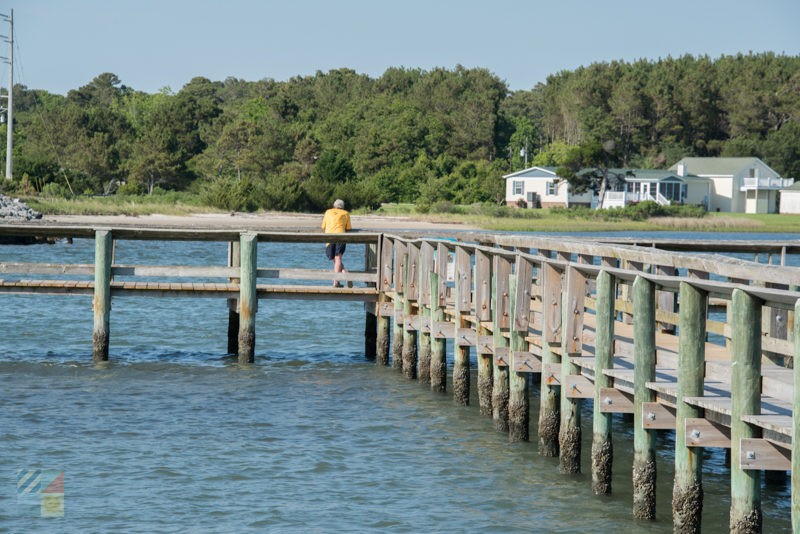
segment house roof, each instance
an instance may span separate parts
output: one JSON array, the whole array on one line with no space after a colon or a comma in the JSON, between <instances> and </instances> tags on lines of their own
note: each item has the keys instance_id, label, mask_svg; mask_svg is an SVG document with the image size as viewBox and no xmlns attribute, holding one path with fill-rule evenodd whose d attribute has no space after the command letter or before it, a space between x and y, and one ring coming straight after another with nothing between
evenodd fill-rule
<instances>
[{"instance_id":1,"label":"house roof","mask_svg":"<svg viewBox=\"0 0 800 534\"><path fill-rule=\"evenodd\" d=\"M761 161L757 158L753 157L685 157L677 163L670 167L670 170L677 171L678 163L683 162L685 163L689 172L696 175L733 175L756 160Z\"/></svg>"},{"instance_id":2,"label":"house roof","mask_svg":"<svg viewBox=\"0 0 800 534\"><path fill-rule=\"evenodd\" d=\"M781 191L800 191L800 182L795 182L794 184L788 187L781 189Z\"/></svg>"},{"instance_id":3,"label":"house roof","mask_svg":"<svg viewBox=\"0 0 800 534\"><path fill-rule=\"evenodd\" d=\"M529 168L509 174L502 176L506 179L514 177L519 177L523 175L531 174L530 178L531 177L544 177L548 175L556 176L557 167L534 166ZM536 176L537 169L541 174L538 176ZM544 171L543 173L540 171Z\"/></svg>"},{"instance_id":4,"label":"house roof","mask_svg":"<svg viewBox=\"0 0 800 534\"><path fill-rule=\"evenodd\" d=\"M625 174L628 170L634 175L626 177L624 181L631 182L645 182L659 181L663 179L672 177L685 182L698 182L707 183L711 181L710 179L694 175L690 175L679 177L675 171L666 170L619 168L609 169L610 172ZM592 169L583 169L578 174L587 172Z\"/></svg>"}]
</instances>

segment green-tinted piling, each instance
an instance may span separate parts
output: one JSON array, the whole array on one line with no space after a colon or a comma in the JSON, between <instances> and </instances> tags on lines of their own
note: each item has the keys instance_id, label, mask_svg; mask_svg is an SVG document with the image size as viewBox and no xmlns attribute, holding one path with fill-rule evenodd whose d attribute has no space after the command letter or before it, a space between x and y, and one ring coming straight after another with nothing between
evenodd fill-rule
<instances>
[{"instance_id":1,"label":"green-tinted piling","mask_svg":"<svg viewBox=\"0 0 800 534\"><path fill-rule=\"evenodd\" d=\"M761 438L761 429L740 419L745 415L761 415L761 325L763 301L738 288L733 292L732 303L733 312L732 337L732 363L731 386L732 397L731 412L731 497L730 528L731 534L760 534L762 530L761 487L761 470L743 470L740 466L741 438Z\"/></svg>"},{"instance_id":2,"label":"green-tinted piling","mask_svg":"<svg viewBox=\"0 0 800 534\"><path fill-rule=\"evenodd\" d=\"M247 233L240 235L240 260L241 264L239 328L238 343L238 359L240 363L254 362L255 342L255 323L257 307L257 288L256 284L257 266L257 235Z\"/></svg>"},{"instance_id":3,"label":"green-tinted piling","mask_svg":"<svg viewBox=\"0 0 800 534\"><path fill-rule=\"evenodd\" d=\"M417 378L417 331L403 329L402 367L403 374L406 378L411 379ZM403 298L403 318L411 316L411 301L407 298ZM404 274L405 280L404 287L408 287L409 282L408 277L411 269L404 269ZM404 265L408 265L409 255L405 253L404 258Z\"/></svg>"},{"instance_id":4,"label":"green-tinted piling","mask_svg":"<svg viewBox=\"0 0 800 534\"><path fill-rule=\"evenodd\" d=\"M431 391L445 392L447 380L446 347L446 339L433 336L431 336L431 360L430 369ZM440 303L438 291L434 294L434 288L439 288L439 275L434 272L430 272L431 296L431 311L432 331L434 322L443 322L445 318L444 314L444 310Z\"/></svg>"},{"instance_id":5,"label":"green-tinted piling","mask_svg":"<svg viewBox=\"0 0 800 534\"><path fill-rule=\"evenodd\" d=\"M508 403L509 425L509 439L511 443L529 441L529 415L530 411L529 396L528 373L514 372L513 367L513 351L525 352L529 351L529 345L525 338L527 333L512 328L510 334L510 346L512 355L509 359L509 365L511 369L509 375L509 399ZM509 275L509 282L510 308L511 314L509 324L514 325L514 314L516 294L518 281L516 275ZM526 282L530 285L530 279Z\"/></svg>"},{"instance_id":6,"label":"green-tinted piling","mask_svg":"<svg viewBox=\"0 0 800 534\"><path fill-rule=\"evenodd\" d=\"M596 328L595 351L595 390L593 412L592 473L592 491L596 494L604 494L611 493L613 455L612 432L612 413L601 412L600 408L602 400L600 394L600 389L613 387L612 379L604 374L603 370L613 368L614 348L615 282L614 277L605 271L600 271L596 281Z\"/></svg>"},{"instance_id":7,"label":"green-tinted piling","mask_svg":"<svg viewBox=\"0 0 800 534\"><path fill-rule=\"evenodd\" d=\"M93 361L108 361L110 330L111 288L110 286L111 276L112 250L113 246L111 230L96 230L95 235L95 267L93 307L94 318L93 337Z\"/></svg>"},{"instance_id":8,"label":"green-tinted piling","mask_svg":"<svg viewBox=\"0 0 800 534\"><path fill-rule=\"evenodd\" d=\"M499 366L497 358L493 358L492 383L492 410L494 429L502 431L509 431L509 417L508 406L510 394L509 387L509 366ZM497 275L493 273L491 279L492 286L491 291L493 322L493 345L495 349L509 347L509 339L502 335L503 331L500 326L500 319L497 310Z\"/></svg>"},{"instance_id":9,"label":"green-tinted piling","mask_svg":"<svg viewBox=\"0 0 800 534\"><path fill-rule=\"evenodd\" d=\"M237 303L236 299L229 299L228 304L229 312L227 354L238 354L238 348L239 314L237 310ZM229 252L228 265L231 267L240 267L240 243L236 241L229 242ZM239 283L239 277L230 279L230 283Z\"/></svg>"},{"instance_id":10,"label":"green-tinted piling","mask_svg":"<svg viewBox=\"0 0 800 534\"><path fill-rule=\"evenodd\" d=\"M700 533L701 529L701 520L703 503L702 470L703 449L699 447L686 447L685 442L685 422L687 418L703 418L703 410L683 401L683 397L698 397L703 395L707 293L683 281L680 286L678 382L676 408L675 474L672 505L674 532L678 534Z\"/></svg>"},{"instance_id":11,"label":"green-tinted piling","mask_svg":"<svg viewBox=\"0 0 800 534\"><path fill-rule=\"evenodd\" d=\"M654 519L656 508L656 466L655 431L643 428L643 402L655 402L654 392L645 386L649 382L654 382L656 378L656 315L655 284L642 277L636 277L633 287L634 312L633 316L634 332L634 443L633 484L634 488L633 509L634 517L640 519Z\"/></svg>"}]
</instances>

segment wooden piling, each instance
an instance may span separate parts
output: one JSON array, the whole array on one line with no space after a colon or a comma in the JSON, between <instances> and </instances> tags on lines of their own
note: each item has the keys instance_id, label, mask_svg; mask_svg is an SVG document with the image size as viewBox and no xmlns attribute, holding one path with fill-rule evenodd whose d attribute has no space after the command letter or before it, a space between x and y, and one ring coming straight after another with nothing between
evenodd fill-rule
<instances>
[{"instance_id":1,"label":"wooden piling","mask_svg":"<svg viewBox=\"0 0 800 534\"><path fill-rule=\"evenodd\" d=\"M681 281L680 288L678 377L676 408L675 474L672 505L674 530L676 534L700 533L703 502L702 473L702 463L703 451L701 447L686 447L686 418L702 418L704 410L683 401L684 397L696 397L703 396L707 292Z\"/></svg>"},{"instance_id":2,"label":"wooden piling","mask_svg":"<svg viewBox=\"0 0 800 534\"><path fill-rule=\"evenodd\" d=\"M581 472L581 441L582 436L581 425L581 399L566 395L573 387L570 383L570 376L576 376L581 374L581 367L571 362L571 357L580 357L582 344L582 323L583 305L585 297L585 275L572 267L568 267L564 275L566 283L566 289L562 294L563 301L562 308L562 340L561 389L559 444L560 451L559 460L560 473L565 474L577 474ZM575 328L571 338L567 338L567 332L571 329L563 327L571 322L574 318L580 318L581 328Z\"/></svg>"},{"instance_id":3,"label":"wooden piling","mask_svg":"<svg viewBox=\"0 0 800 534\"><path fill-rule=\"evenodd\" d=\"M431 341L430 328L424 328L422 324L423 320L429 321L431 316L430 308L431 300L430 274L434 269L434 249L429 243L423 242L420 246L419 265L418 269L419 273L419 297L418 301L419 309L418 314L420 317L420 327L418 332L419 348L419 370L418 377L421 382L430 383Z\"/></svg>"},{"instance_id":4,"label":"wooden piling","mask_svg":"<svg viewBox=\"0 0 800 534\"><path fill-rule=\"evenodd\" d=\"M93 362L108 360L109 349L110 327L111 289L110 290L112 254L112 233L108 230L95 230L95 260L94 295L92 304L94 317L93 338Z\"/></svg>"},{"instance_id":5,"label":"wooden piling","mask_svg":"<svg viewBox=\"0 0 800 534\"><path fill-rule=\"evenodd\" d=\"M471 260L469 252L461 247L456 247L455 313L455 320L456 330L469 328L467 317L471 309L470 301L471 295ZM459 344L457 339L454 354L453 385L454 403L459 406L468 406L470 390L470 350L469 346Z\"/></svg>"},{"instance_id":6,"label":"wooden piling","mask_svg":"<svg viewBox=\"0 0 800 534\"><path fill-rule=\"evenodd\" d=\"M510 319L508 292L509 293L508 281L511 274L511 264L508 259L500 256L495 256L492 276L491 305L493 320L493 343L496 355L502 351L509 352L509 339L502 334L509 331ZM508 366L510 358L506 358L503 365L496 356L493 360L492 393L492 409L494 430L509 431L509 417L508 406L510 394L509 385L509 376L510 370Z\"/></svg>"},{"instance_id":7,"label":"wooden piling","mask_svg":"<svg viewBox=\"0 0 800 534\"><path fill-rule=\"evenodd\" d=\"M241 268L239 317L240 315L238 342L238 359L240 363L254 362L255 338L255 322L257 307L257 289L256 285L257 263L257 235L252 233L243 233L240 237L240 256Z\"/></svg>"},{"instance_id":8,"label":"wooden piling","mask_svg":"<svg viewBox=\"0 0 800 534\"><path fill-rule=\"evenodd\" d=\"M511 443L529 441L529 414L530 410L529 399L528 373L514 372L514 352L525 352L529 351L529 345L525 338L527 333L512 328L510 332L510 351L509 366L510 370L509 377L509 395L508 406L509 420L508 424L509 430L509 439ZM526 276L527 280L518 280L516 275L509 275L509 292L511 299L509 308L512 313L509 323L514 324L515 316L515 307L518 283L530 285L531 276ZM530 310L529 297L527 306Z\"/></svg>"},{"instance_id":9,"label":"wooden piling","mask_svg":"<svg viewBox=\"0 0 800 534\"><path fill-rule=\"evenodd\" d=\"M378 268L379 277L378 282L379 297L378 300L378 328L376 346L376 353L377 365L390 366L391 336L391 329L392 317L386 314L384 310L386 304L390 300L385 292L390 291L393 277L392 264L393 242L388 238L382 235Z\"/></svg>"},{"instance_id":10,"label":"wooden piling","mask_svg":"<svg viewBox=\"0 0 800 534\"><path fill-rule=\"evenodd\" d=\"M402 366L403 375L408 379L417 379L417 332L403 326L403 333ZM411 309L412 305L407 291L403 300L403 318L411 317ZM407 290L410 288L410 279L412 276L412 269L409 268L404 270L405 281L404 286ZM409 254L405 253L404 264L409 266Z\"/></svg>"},{"instance_id":11,"label":"wooden piling","mask_svg":"<svg viewBox=\"0 0 800 534\"><path fill-rule=\"evenodd\" d=\"M655 393L645 385L656 380L656 312L655 283L637 275L633 285L634 315L633 313L634 335L634 445L633 478L634 495L633 500L633 517L640 519L654 519L656 508L656 468L655 431L643 428L642 408L643 402L655 402Z\"/></svg>"},{"instance_id":12,"label":"wooden piling","mask_svg":"<svg viewBox=\"0 0 800 534\"><path fill-rule=\"evenodd\" d=\"M376 309L371 310L366 308L373 304L368 302L365 306L365 359L370 360L375 360L377 356L378 318ZM378 267L378 245L370 243L365 245L365 263L364 270L367 272ZM371 282L367 282L367 287L375 287L375 283Z\"/></svg>"},{"instance_id":13,"label":"wooden piling","mask_svg":"<svg viewBox=\"0 0 800 534\"><path fill-rule=\"evenodd\" d=\"M485 252L476 249L475 256L474 287L475 303L475 312L477 320L477 333L478 337L490 335L484 323L492 321L492 313L491 302L492 298L491 277L491 257ZM480 413L487 416L493 416L493 404L492 400L493 390L493 354L476 352L478 371L478 377L477 381Z\"/></svg>"},{"instance_id":14,"label":"wooden piling","mask_svg":"<svg viewBox=\"0 0 800 534\"><path fill-rule=\"evenodd\" d=\"M404 299L404 264L406 253L406 246L404 242L396 240L394 244L394 311L395 315L394 320L392 350L392 366L395 371L402 372L403 366L403 361L402 357L403 353L404 333L403 319Z\"/></svg>"},{"instance_id":15,"label":"wooden piling","mask_svg":"<svg viewBox=\"0 0 800 534\"><path fill-rule=\"evenodd\" d=\"M446 338L440 337L438 332L433 332L437 335L431 336L431 363L430 368L431 390L439 392L445 392L447 379L446 372ZM439 296L438 290L436 294L432 292L431 303L431 314L432 328L435 322L442 322L445 320L444 309L442 305L444 302L444 295ZM429 272L431 288L439 288L439 275L435 272Z\"/></svg>"},{"instance_id":16,"label":"wooden piling","mask_svg":"<svg viewBox=\"0 0 800 534\"><path fill-rule=\"evenodd\" d=\"M600 271L596 281L596 326L595 349L595 390L593 412L592 475L592 491L596 494L604 494L611 493L613 455L612 432L612 412L600 412L601 402L601 389L613 387L613 380L602 372L613 367L614 354L615 282L614 277L605 271Z\"/></svg>"},{"instance_id":17,"label":"wooden piling","mask_svg":"<svg viewBox=\"0 0 800 534\"><path fill-rule=\"evenodd\" d=\"M792 529L795 534L800 534L800 439L792 439L791 468L791 509ZM795 431L800 428L800 366L793 366L793 401L792 418L793 438L796 436ZM794 308L793 324L794 340L794 361L799 361L800 355L800 301L798 301Z\"/></svg>"},{"instance_id":18,"label":"wooden piling","mask_svg":"<svg viewBox=\"0 0 800 534\"><path fill-rule=\"evenodd\" d=\"M761 470L744 470L740 467L741 439L761 438L761 428L740 420L744 415L761 415L761 325L763 301L739 289L735 289L732 296L733 320L732 328L731 379L731 494L730 528L731 534L758 534L762 533L761 486Z\"/></svg>"},{"instance_id":19,"label":"wooden piling","mask_svg":"<svg viewBox=\"0 0 800 534\"><path fill-rule=\"evenodd\" d=\"M228 321L228 333L227 354L238 354L238 344L239 316L237 304L237 299L228 299L229 314ZM228 266L233 267L240 267L241 260L240 255L240 245L239 241L230 241L228 248ZM239 278L232 278L228 280L232 283L239 283Z\"/></svg>"},{"instance_id":20,"label":"wooden piling","mask_svg":"<svg viewBox=\"0 0 800 534\"><path fill-rule=\"evenodd\" d=\"M560 330L561 312L561 274L552 266L544 262L539 269L540 276L542 280L542 358L543 370L545 365L552 363L561 363L561 356L551 351L551 344L557 344L561 338ZM559 457L560 397L560 386L550 385L548 372L542 371L541 376L540 413L538 427L539 451L542 456L549 457ZM539 254L551 258L551 252L539 249Z\"/></svg>"}]
</instances>

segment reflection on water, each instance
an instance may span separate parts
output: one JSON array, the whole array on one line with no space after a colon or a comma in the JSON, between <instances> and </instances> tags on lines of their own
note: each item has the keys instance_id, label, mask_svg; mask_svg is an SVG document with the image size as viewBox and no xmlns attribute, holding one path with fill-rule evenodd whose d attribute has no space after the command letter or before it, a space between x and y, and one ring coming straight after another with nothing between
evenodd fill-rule
<instances>
[{"instance_id":1,"label":"reflection on water","mask_svg":"<svg viewBox=\"0 0 800 534\"><path fill-rule=\"evenodd\" d=\"M536 444L507 444L507 434L493 431L491 420L478 414L475 382L471 407L453 407L449 393L442 395L363 360L364 307L357 303L262 301L257 319L257 364L243 367L226 354L227 308L222 300L115 298L111 318L111 362L91 364L92 311L89 297L3 296L2 342L0 346L0 441L5 469L0 470L0 532L109 532L345 531L436 532L671 532L671 499L674 432L658 432L659 467L658 522L634 522L631 517L632 423L614 417L615 476L610 497L590 494L591 401L583 403L583 475L565 476L557 474L557 459L539 457ZM66 469L64 519L16 518L16 470L31 467ZM116 261L131 264L225 265L226 244L119 242ZM723 451L717 449L706 456L704 532L728 532L729 476ZM2 261L93 263L93 242L78 239L73 246L0 247ZM274 267L330 268L321 245L259 244L259 265ZM789 532L789 486L764 486L765 531ZM362 267L363 246L349 246L344 260L352 270ZM532 387L532 436L536 429L538 387Z\"/></svg>"}]
</instances>

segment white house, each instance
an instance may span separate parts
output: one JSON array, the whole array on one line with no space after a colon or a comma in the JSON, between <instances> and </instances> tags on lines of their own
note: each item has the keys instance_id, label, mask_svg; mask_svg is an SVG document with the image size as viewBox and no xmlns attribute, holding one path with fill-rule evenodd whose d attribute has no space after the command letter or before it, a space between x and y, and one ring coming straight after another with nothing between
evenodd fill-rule
<instances>
[{"instance_id":1,"label":"white house","mask_svg":"<svg viewBox=\"0 0 800 534\"><path fill-rule=\"evenodd\" d=\"M782 214L789 214L800 215L800 183L796 183L786 188L782 189L780 192L780 208L779 212Z\"/></svg>"},{"instance_id":2,"label":"white house","mask_svg":"<svg viewBox=\"0 0 800 534\"><path fill-rule=\"evenodd\" d=\"M710 158L688 157L681 160L669 169L679 175L696 176L706 178L712 181L710 211L716 211L738 213L777 213L777 196L779 191L793 184L794 178L781 178L779 174L758 158L753 157L737 158Z\"/></svg>"},{"instance_id":3,"label":"white house","mask_svg":"<svg viewBox=\"0 0 800 534\"><path fill-rule=\"evenodd\" d=\"M671 203L701 204L707 206L711 197L711 180L703 177L686 175L681 177L676 172L660 170L622 169L609 169L613 173L624 174L629 170L633 176L628 176L622 181L611 185L605 194L603 206L607 208L614 207L624 207L627 203L651 200L663 205ZM556 167L533 167L506 176L506 205L516 205L520 198L524 199L529 207L536 207L537 200L541 208L580 206L595 208L599 200L596 194L588 193L577 195L570 193L566 181L556 184Z\"/></svg>"}]
</instances>

